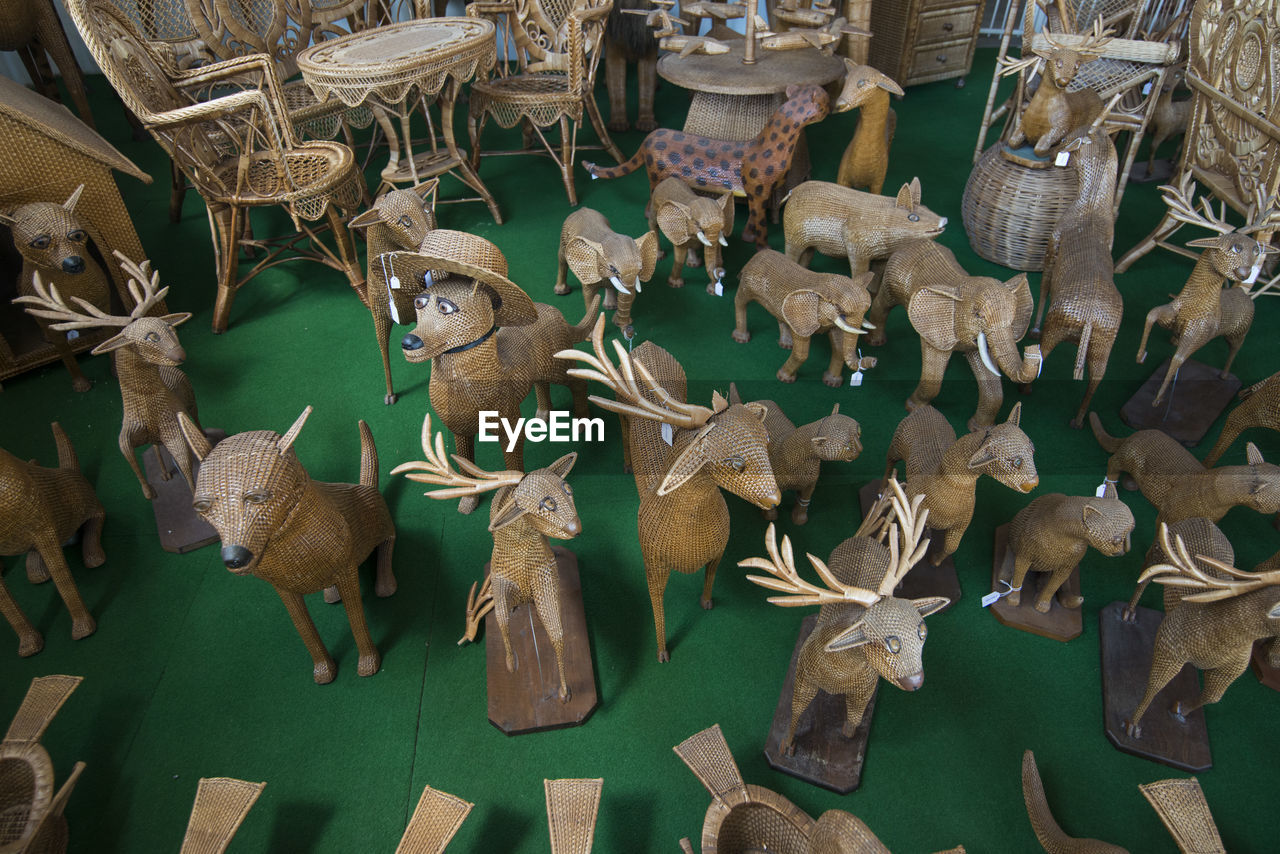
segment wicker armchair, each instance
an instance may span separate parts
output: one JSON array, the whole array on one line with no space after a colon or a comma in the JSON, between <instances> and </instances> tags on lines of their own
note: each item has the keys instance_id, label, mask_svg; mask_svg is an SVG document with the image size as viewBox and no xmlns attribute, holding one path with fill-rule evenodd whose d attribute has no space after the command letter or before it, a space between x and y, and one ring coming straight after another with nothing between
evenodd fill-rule
<instances>
[{"instance_id":1,"label":"wicker armchair","mask_svg":"<svg viewBox=\"0 0 1280 854\"><path fill-rule=\"evenodd\" d=\"M593 95L597 67L602 53L605 22L612 7L612 0L587 0L576 5L566 0L507 0L503 2L482 1L467 5L468 16L493 18L502 46L504 33L512 42L519 62L519 73L510 74L500 62L493 78L472 83L469 122L472 167L477 169L481 154L542 153L529 145L534 134L560 169L571 206L578 204L573 175L577 132L585 110L605 149L619 162L625 159L608 134ZM489 116L504 129L524 124L526 148L518 152L481 152L478 139ZM542 130L558 122L560 129L559 152Z\"/></svg>"},{"instance_id":2,"label":"wicker armchair","mask_svg":"<svg viewBox=\"0 0 1280 854\"><path fill-rule=\"evenodd\" d=\"M232 301L238 288L264 269L302 256L342 271L363 302L365 279L339 210L354 210L362 196L363 180L348 146L328 141L298 142L274 64L264 55L256 54L181 71L173 55L141 37L132 19L111 0L68 0L67 6L91 53L120 96L205 199L211 224L218 283L213 322L214 332L226 331ZM255 240L244 236L248 209L276 205L286 207L298 231L276 240ZM243 244L268 250L244 277L238 277L238 249ZM337 255L320 241L312 223L326 218L337 243Z\"/></svg>"}]
</instances>

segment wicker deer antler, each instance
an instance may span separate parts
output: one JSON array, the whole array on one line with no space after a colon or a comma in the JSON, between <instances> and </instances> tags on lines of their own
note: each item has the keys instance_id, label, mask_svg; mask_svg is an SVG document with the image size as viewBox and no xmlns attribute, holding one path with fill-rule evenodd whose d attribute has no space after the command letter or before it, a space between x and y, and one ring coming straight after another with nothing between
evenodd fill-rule
<instances>
[{"instance_id":1,"label":"wicker deer antler","mask_svg":"<svg viewBox=\"0 0 1280 854\"><path fill-rule=\"evenodd\" d=\"M435 433L433 446L431 427L431 416L429 412L423 421L421 441L426 460L403 463L393 469L391 475L405 474L408 479L418 482L449 487L424 494L431 498L444 499L479 494L518 484L524 476L523 472L513 471L487 472L459 455L445 455L443 433ZM449 456L466 474L460 473L449 464Z\"/></svg>"},{"instance_id":2,"label":"wicker deer antler","mask_svg":"<svg viewBox=\"0 0 1280 854\"><path fill-rule=\"evenodd\" d=\"M1159 187L1172 217L1178 221L1206 228L1223 235L1235 231L1235 227L1226 221L1226 201L1221 202L1219 213L1215 217L1207 196L1201 196L1200 201L1203 213L1197 212L1193 199L1193 175L1188 171L1183 177L1180 186L1170 185L1163 185Z\"/></svg>"},{"instance_id":3,"label":"wicker deer antler","mask_svg":"<svg viewBox=\"0 0 1280 854\"><path fill-rule=\"evenodd\" d=\"M1159 534L1160 542L1166 555L1170 556L1171 563L1154 564L1140 575L1139 583L1154 581L1166 585L1190 588L1199 591L1182 597L1184 602L1213 602L1230 598L1259 589L1280 584L1280 570L1261 572L1245 572L1211 557L1197 555L1193 561L1180 536L1174 535L1174 543L1170 544L1168 524L1161 522ZM1196 561L1222 573L1225 577L1211 575L1197 565Z\"/></svg>"},{"instance_id":4,"label":"wicker deer antler","mask_svg":"<svg viewBox=\"0 0 1280 854\"><path fill-rule=\"evenodd\" d=\"M151 308L163 300L169 289L167 285L157 290L158 272L150 270L150 260L145 261L140 265L126 257L117 250L115 254L123 271L129 276L128 289L136 304L131 313L126 316L108 314L81 297L71 296L70 301L81 307L82 311L74 310L52 282L46 284L38 272L32 277L36 294L16 297L13 303L34 306L26 312L42 319L58 321L49 327L59 331L109 327L126 327L135 320L146 315Z\"/></svg>"},{"instance_id":5,"label":"wicker deer antler","mask_svg":"<svg viewBox=\"0 0 1280 854\"><path fill-rule=\"evenodd\" d=\"M1084 35L1084 41L1074 45L1054 40L1053 36L1048 28L1041 31L1041 35L1049 46L1055 50L1071 50L1077 53L1096 57L1101 56L1112 40L1113 30L1109 28L1104 30L1102 16L1098 15L1094 22L1092 30Z\"/></svg>"}]
</instances>

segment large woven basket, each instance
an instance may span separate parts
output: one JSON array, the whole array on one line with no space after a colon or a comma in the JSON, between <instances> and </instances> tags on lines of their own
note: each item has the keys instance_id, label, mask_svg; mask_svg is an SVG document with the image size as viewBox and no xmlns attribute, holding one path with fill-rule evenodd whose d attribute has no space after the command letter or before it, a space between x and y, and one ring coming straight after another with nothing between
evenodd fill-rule
<instances>
[{"instance_id":1,"label":"large woven basket","mask_svg":"<svg viewBox=\"0 0 1280 854\"><path fill-rule=\"evenodd\" d=\"M1078 184L1074 169L1049 165L1040 168L1032 167L1008 152L1004 143L1000 142L985 150L974 167L966 184L962 202L962 220L973 250L981 257L1010 268L1023 271L1042 271L1049 236L1055 224L1066 208L1076 197Z\"/></svg>"}]
</instances>

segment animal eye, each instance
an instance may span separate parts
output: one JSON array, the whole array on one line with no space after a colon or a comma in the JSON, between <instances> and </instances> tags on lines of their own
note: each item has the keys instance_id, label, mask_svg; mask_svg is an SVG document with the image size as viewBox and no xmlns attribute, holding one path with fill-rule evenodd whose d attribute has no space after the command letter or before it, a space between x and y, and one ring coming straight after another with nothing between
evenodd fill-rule
<instances>
[{"instance_id":1,"label":"animal eye","mask_svg":"<svg viewBox=\"0 0 1280 854\"><path fill-rule=\"evenodd\" d=\"M419 310L424 309L428 306L430 299L428 296L419 296L414 299L414 308Z\"/></svg>"},{"instance_id":2,"label":"animal eye","mask_svg":"<svg viewBox=\"0 0 1280 854\"><path fill-rule=\"evenodd\" d=\"M152 331L145 334L145 340L151 343L157 343L159 340L159 336L156 332Z\"/></svg>"},{"instance_id":3,"label":"animal eye","mask_svg":"<svg viewBox=\"0 0 1280 854\"><path fill-rule=\"evenodd\" d=\"M244 500L246 504L256 505L264 503L270 499L270 493L265 491L255 491L244 494Z\"/></svg>"},{"instance_id":4,"label":"animal eye","mask_svg":"<svg viewBox=\"0 0 1280 854\"><path fill-rule=\"evenodd\" d=\"M565 483L562 483L562 489L565 494L570 496L574 493L566 481Z\"/></svg>"},{"instance_id":5,"label":"animal eye","mask_svg":"<svg viewBox=\"0 0 1280 854\"><path fill-rule=\"evenodd\" d=\"M923 622L918 625L918 636L921 641L925 640L927 636L927 628Z\"/></svg>"},{"instance_id":6,"label":"animal eye","mask_svg":"<svg viewBox=\"0 0 1280 854\"><path fill-rule=\"evenodd\" d=\"M1023 464L1023 459L1020 457L1015 457L1012 463L1013 469L1020 469Z\"/></svg>"},{"instance_id":7,"label":"animal eye","mask_svg":"<svg viewBox=\"0 0 1280 854\"><path fill-rule=\"evenodd\" d=\"M1112 543L1115 545L1119 545L1123 542L1123 538L1118 535L1112 538Z\"/></svg>"},{"instance_id":8,"label":"animal eye","mask_svg":"<svg viewBox=\"0 0 1280 854\"><path fill-rule=\"evenodd\" d=\"M197 513L202 514L208 513L212 507L212 500L206 497L197 497L193 502L193 508Z\"/></svg>"},{"instance_id":9,"label":"animal eye","mask_svg":"<svg viewBox=\"0 0 1280 854\"><path fill-rule=\"evenodd\" d=\"M86 238L85 231L76 228L67 234L68 239L74 242L84 242Z\"/></svg>"},{"instance_id":10,"label":"animal eye","mask_svg":"<svg viewBox=\"0 0 1280 854\"><path fill-rule=\"evenodd\" d=\"M401 226L407 229L412 227L412 221L408 215L402 215L398 221Z\"/></svg>"},{"instance_id":11,"label":"animal eye","mask_svg":"<svg viewBox=\"0 0 1280 854\"><path fill-rule=\"evenodd\" d=\"M30 246L36 249L41 250L46 249L51 243L51 238L47 235L41 235L31 241Z\"/></svg>"},{"instance_id":12,"label":"animal eye","mask_svg":"<svg viewBox=\"0 0 1280 854\"><path fill-rule=\"evenodd\" d=\"M441 314L446 315L450 315L458 311L458 307L448 299L440 298L438 301L438 309Z\"/></svg>"},{"instance_id":13,"label":"animal eye","mask_svg":"<svg viewBox=\"0 0 1280 854\"><path fill-rule=\"evenodd\" d=\"M549 497L544 497L540 503L540 507L545 511L553 513L557 510L557 504L555 500L548 496Z\"/></svg>"},{"instance_id":14,"label":"animal eye","mask_svg":"<svg viewBox=\"0 0 1280 854\"><path fill-rule=\"evenodd\" d=\"M736 472L740 473L745 470L745 462L740 455L735 455L724 460L724 463L730 467Z\"/></svg>"},{"instance_id":15,"label":"animal eye","mask_svg":"<svg viewBox=\"0 0 1280 854\"><path fill-rule=\"evenodd\" d=\"M918 214L912 213L908 215L908 220L912 222L917 222L920 218Z\"/></svg>"},{"instance_id":16,"label":"animal eye","mask_svg":"<svg viewBox=\"0 0 1280 854\"><path fill-rule=\"evenodd\" d=\"M884 641L886 648L893 654L897 654L901 651L902 645L900 639L895 636L889 636Z\"/></svg>"}]
</instances>

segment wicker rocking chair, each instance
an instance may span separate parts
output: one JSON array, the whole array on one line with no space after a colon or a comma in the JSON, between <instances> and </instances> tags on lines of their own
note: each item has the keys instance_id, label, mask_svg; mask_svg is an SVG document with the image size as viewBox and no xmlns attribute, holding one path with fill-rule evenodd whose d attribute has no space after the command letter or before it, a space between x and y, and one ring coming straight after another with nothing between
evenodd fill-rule
<instances>
[{"instance_id":1,"label":"wicker rocking chair","mask_svg":"<svg viewBox=\"0 0 1280 854\"><path fill-rule=\"evenodd\" d=\"M502 62L491 79L472 83L469 122L472 167L477 169L480 157L487 154L522 154L543 153L529 144L534 134L559 168L571 205L578 204L573 174L577 133L585 110L605 149L620 163L624 157L609 136L593 96L597 68L603 49L604 24L613 5L611 0L586 0L578 6L565 0L507 0L503 2L482 1L467 6L468 16L493 18L501 45L510 38L519 61L519 73L509 74ZM504 129L523 123L527 148L519 151L480 151L479 138L489 116ZM560 128L559 152L545 136L543 129L558 123Z\"/></svg>"},{"instance_id":2,"label":"wicker rocking chair","mask_svg":"<svg viewBox=\"0 0 1280 854\"><path fill-rule=\"evenodd\" d=\"M68 0L67 6L91 53L120 96L205 199L210 220L218 282L212 329L220 333L227 328L231 304L239 287L267 268L300 257L318 261L344 273L363 303L366 282L340 211L355 210L362 196L363 181L348 146L329 141L298 142L274 64L260 53L182 71L171 54L139 35L132 19L111 0ZM277 240L245 239L245 221L249 208L279 205L287 209L297 230ZM264 249L266 253L244 277L238 276L238 250L241 244ZM337 244L337 254L320 241L313 223L326 218Z\"/></svg>"}]
</instances>

